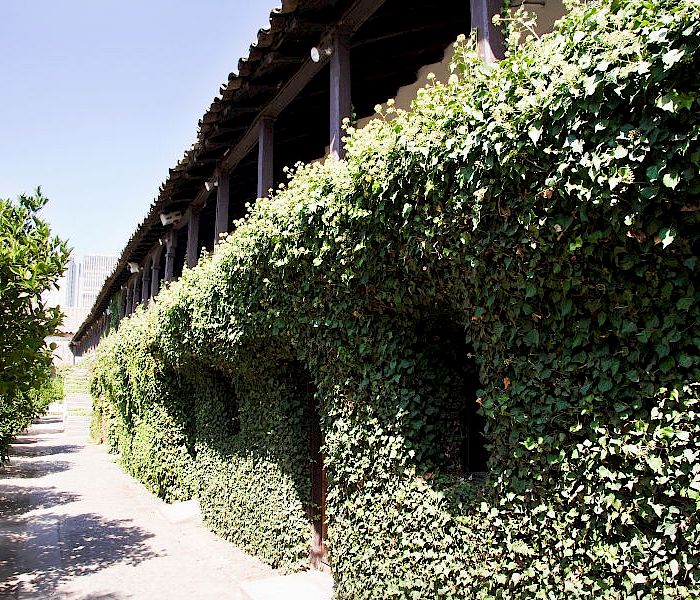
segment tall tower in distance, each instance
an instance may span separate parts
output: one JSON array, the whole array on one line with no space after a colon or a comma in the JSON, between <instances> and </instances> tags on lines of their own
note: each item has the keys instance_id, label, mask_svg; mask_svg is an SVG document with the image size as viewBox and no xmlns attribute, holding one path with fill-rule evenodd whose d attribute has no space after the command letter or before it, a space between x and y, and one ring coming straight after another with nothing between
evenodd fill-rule
<instances>
[{"instance_id":1,"label":"tall tower in distance","mask_svg":"<svg viewBox=\"0 0 700 600\"><path fill-rule=\"evenodd\" d=\"M71 307L88 309L92 307L105 280L111 273L117 261L117 257L101 255L86 255L81 257L72 255L69 261L66 284L65 307Z\"/></svg>"},{"instance_id":2,"label":"tall tower in distance","mask_svg":"<svg viewBox=\"0 0 700 600\"><path fill-rule=\"evenodd\" d=\"M75 255L71 254L68 265L66 277L65 306L70 307L77 307L77 293L79 285L80 272L81 268L81 263L76 259Z\"/></svg>"},{"instance_id":3,"label":"tall tower in distance","mask_svg":"<svg viewBox=\"0 0 700 600\"><path fill-rule=\"evenodd\" d=\"M83 257L80 278L79 276L80 286L79 295L77 300L80 307L87 308L92 307L103 284L112 271L117 260L116 257L96 255L87 255Z\"/></svg>"}]
</instances>

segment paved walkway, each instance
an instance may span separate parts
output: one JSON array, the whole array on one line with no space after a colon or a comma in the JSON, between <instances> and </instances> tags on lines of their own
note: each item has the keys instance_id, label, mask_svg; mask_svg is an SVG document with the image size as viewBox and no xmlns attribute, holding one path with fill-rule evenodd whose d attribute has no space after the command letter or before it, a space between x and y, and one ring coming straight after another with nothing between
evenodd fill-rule
<instances>
[{"instance_id":1,"label":"paved walkway","mask_svg":"<svg viewBox=\"0 0 700 600\"><path fill-rule=\"evenodd\" d=\"M88 442L88 417L80 410L71 410L69 404L65 429L62 414L43 418L13 444L13 455L8 466L0 468L0 598L23 600L118 600L135 599L154 600L243 599L241 585L277 575L272 569L209 532L192 513L191 506L169 507L120 470L105 448Z\"/></svg>"}]
</instances>

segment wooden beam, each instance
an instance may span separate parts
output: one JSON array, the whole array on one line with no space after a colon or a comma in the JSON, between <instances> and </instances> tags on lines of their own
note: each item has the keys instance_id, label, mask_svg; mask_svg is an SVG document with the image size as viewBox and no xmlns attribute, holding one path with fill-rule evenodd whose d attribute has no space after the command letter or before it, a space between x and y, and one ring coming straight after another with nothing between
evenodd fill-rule
<instances>
[{"instance_id":1,"label":"wooden beam","mask_svg":"<svg viewBox=\"0 0 700 600\"><path fill-rule=\"evenodd\" d=\"M501 30L493 24L492 20L494 16L500 12L502 5L502 0L470 0L470 9L472 28L477 30L477 38L478 50L481 57L485 62L495 62L504 58L504 40Z\"/></svg>"},{"instance_id":2,"label":"wooden beam","mask_svg":"<svg viewBox=\"0 0 700 600\"><path fill-rule=\"evenodd\" d=\"M338 31L332 38L332 52L330 62L330 156L336 160L344 157L344 145L342 141L343 132L342 125L343 119L351 117L351 84L350 61L350 39L348 34Z\"/></svg>"},{"instance_id":3,"label":"wooden beam","mask_svg":"<svg viewBox=\"0 0 700 600\"><path fill-rule=\"evenodd\" d=\"M267 197L269 191L274 185L273 177L274 155L274 123L272 118L265 118L260 121L258 144L258 165L257 198Z\"/></svg>"},{"instance_id":4,"label":"wooden beam","mask_svg":"<svg viewBox=\"0 0 700 600\"><path fill-rule=\"evenodd\" d=\"M192 269L197 263L199 255L198 235L199 233L199 209L192 206L190 208L190 216L188 224L187 251L187 266Z\"/></svg>"},{"instance_id":5,"label":"wooden beam","mask_svg":"<svg viewBox=\"0 0 700 600\"><path fill-rule=\"evenodd\" d=\"M230 194L229 183L229 172L220 169L217 173L217 190L216 209L214 239L214 244L218 243L220 234L228 232Z\"/></svg>"}]
</instances>

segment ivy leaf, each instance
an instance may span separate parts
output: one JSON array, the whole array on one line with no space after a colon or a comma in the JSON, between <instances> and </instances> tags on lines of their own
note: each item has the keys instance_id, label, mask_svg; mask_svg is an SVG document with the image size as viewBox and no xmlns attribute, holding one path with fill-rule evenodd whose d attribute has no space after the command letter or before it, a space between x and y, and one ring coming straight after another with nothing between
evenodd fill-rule
<instances>
[{"instance_id":1,"label":"ivy leaf","mask_svg":"<svg viewBox=\"0 0 700 600\"><path fill-rule=\"evenodd\" d=\"M685 54L685 51L681 49L672 49L667 52L663 54L662 59L665 66L669 68L682 59Z\"/></svg>"},{"instance_id":2,"label":"ivy leaf","mask_svg":"<svg viewBox=\"0 0 700 600\"><path fill-rule=\"evenodd\" d=\"M680 181L680 175L676 173L672 174L667 173L663 176L662 181L665 186L672 189L675 189Z\"/></svg>"},{"instance_id":3,"label":"ivy leaf","mask_svg":"<svg viewBox=\"0 0 700 600\"><path fill-rule=\"evenodd\" d=\"M625 158L628 154L628 150L624 147L620 145L618 145L614 153L614 158L619 160L620 159Z\"/></svg>"},{"instance_id":4,"label":"ivy leaf","mask_svg":"<svg viewBox=\"0 0 700 600\"><path fill-rule=\"evenodd\" d=\"M659 237L661 241L663 249L665 248L673 242L675 238L675 233L672 228L665 228L660 231Z\"/></svg>"},{"instance_id":5,"label":"ivy leaf","mask_svg":"<svg viewBox=\"0 0 700 600\"><path fill-rule=\"evenodd\" d=\"M677 560L676 559L672 559L669 564L672 576L675 577L678 575L679 571L679 564Z\"/></svg>"},{"instance_id":6,"label":"ivy leaf","mask_svg":"<svg viewBox=\"0 0 700 600\"><path fill-rule=\"evenodd\" d=\"M647 167L646 173L647 177L651 183L657 180L659 175L659 165L655 165L648 168Z\"/></svg>"},{"instance_id":7,"label":"ivy leaf","mask_svg":"<svg viewBox=\"0 0 700 600\"><path fill-rule=\"evenodd\" d=\"M526 343L530 346L537 346L539 343L539 334L537 330L533 328L525 335L524 339Z\"/></svg>"},{"instance_id":8,"label":"ivy leaf","mask_svg":"<svg viewBox=\"0 0 700 600\"><path fill-rule=\"evenodd\" d=\"M598 386L597 386L599 391L604 393L609 391L612 389L613 385L612 381L608 379L603 379L599 381Z\"/></svg>"},{"instance_id":9,"label":"ivy leaf","mask_svg":"<svg viewBox=\"0 0 700 600\"><path fill-rule=\"evenodd\" d=\"M536 145L540 138L542 133L542 129L541 128L531 127L528 132L528 135L532 142Z\"/></svg>"},{"instance_id":10,"label":"ivy leaf","mask_svg":"<svg viewBox=\"0 0 700 600\"><path fill-rule=\"evenodd\" d=\"M693 305L694 301L693 297L688 296L679 299L676 304L676 307L680 310L687 310Z\"/></svg>"}]
</instances>

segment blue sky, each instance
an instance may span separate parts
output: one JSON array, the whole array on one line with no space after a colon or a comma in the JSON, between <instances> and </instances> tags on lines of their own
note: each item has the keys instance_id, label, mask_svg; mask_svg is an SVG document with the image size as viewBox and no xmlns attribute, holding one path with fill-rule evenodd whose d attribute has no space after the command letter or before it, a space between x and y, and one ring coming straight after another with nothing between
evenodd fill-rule
<instances>
[{"instance_id":1,"label":"blue sky","mask_svg":"<svg viewBox=\"0 0 700 600\"><path fill-rule=\"evenodd\" d=\"M198 121L241 56L246 56L259 28L267 25L270 10L279 4L279 0L59 0L0 0L0 197L13 197L41 186L50 201L42 214L56 233L68 241L78 254L119 254L147 210L168 172L195 139Z\"/></svg>"}]
</instances>

